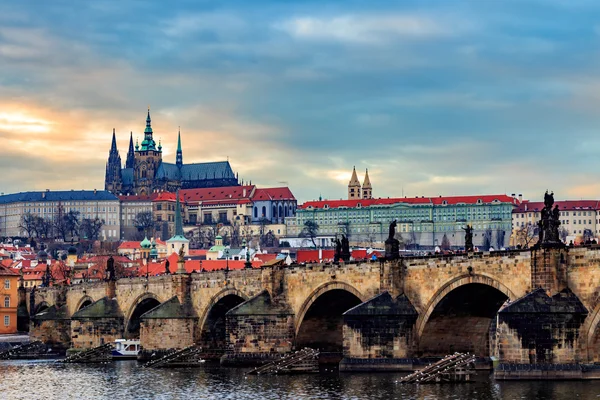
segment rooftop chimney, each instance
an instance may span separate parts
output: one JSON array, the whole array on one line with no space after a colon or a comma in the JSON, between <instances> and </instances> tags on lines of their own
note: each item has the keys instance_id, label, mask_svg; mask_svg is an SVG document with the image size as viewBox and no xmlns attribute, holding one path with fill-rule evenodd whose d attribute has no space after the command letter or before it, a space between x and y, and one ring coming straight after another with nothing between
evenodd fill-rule
<instances>
[{"instance_id":1,"label":"rooftop chimney","mask_svg":"<svg viewBox=\"0 0 600 400\"><path fill-rule=\"evenodd\" d=\"M520 201L521 203L523 199L523 195L522 194L518 194L519 203Z\"/></svg>"}]
</instances>

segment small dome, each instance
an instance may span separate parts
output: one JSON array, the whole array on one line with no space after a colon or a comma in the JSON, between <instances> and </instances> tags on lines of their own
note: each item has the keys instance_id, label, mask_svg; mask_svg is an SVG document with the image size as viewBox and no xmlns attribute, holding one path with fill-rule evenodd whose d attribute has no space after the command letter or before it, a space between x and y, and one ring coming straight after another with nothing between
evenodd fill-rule
<instances>
[{"instance_id":1,"label":"small dome","mask_svg":"<svg viewBox=\"0 0 600 400\"><path fill-rule=\"evenodd\" d=\"M222 239L222 237L223 236L219 235L214 238L216 239Z\"/></svg>"},{"instance_id":2,"label":"small dome","mask_svg":"<svg viewBox=\"0 0 600 400\"><path fill-rule=\"evenodd\" d=\"M67 250L67 253L70 255L75 255L77 254L77 250L75 246L71 245Z\"/></svg>"},{"instance_id":3,"label":"small dome","mask_svg":"<svg viewBox=\"0 0 600 400\"><path fill-rule=\"evenodd\" d=\"M149 249L151 247L151 243L146 236L143 241L140 244L141 248L144 249Z\"/></svg>"},{"instance_id":4,"label":"small dome","mask_svg":"<svg viewBox=\"0 0 600 400\"><path fill-rule=\"evenodd\" d=\"M41 262L46 262L48 258L48 256L47 252L43 249L42 249L38 252L37 257L38 261Z\"/></svg>"}]
</instances>

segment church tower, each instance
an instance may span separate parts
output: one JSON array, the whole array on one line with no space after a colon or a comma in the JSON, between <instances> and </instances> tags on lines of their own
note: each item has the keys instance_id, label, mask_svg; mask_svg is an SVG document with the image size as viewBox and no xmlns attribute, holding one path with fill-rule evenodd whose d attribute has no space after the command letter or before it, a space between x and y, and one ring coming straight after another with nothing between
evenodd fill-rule
<instances>
[{"instance_id":1,"label":"church tower","mask_svg":"<svg viewBox=\"0 0 600 400\"><path fill-rule=\"evenodd\" d=\"M364 181L362 187L362 198L365 199L372 199L372 188L368 173L368 169L366 169L366 171Z\"/></svg>"},{"instance_id":2,"label":"church tower","mask_svg":"<svg viewBox=\"0 0 600 400\"><path fill-rule=\"evenodd\" d=\"M105 186L105 190L109 191L114 194L120 193L122 189L121 168L121 159L117 148L116 139L115 129L113 129L113 132L111 148L109 152L109 156L108 161L106 165Z\"/></svg>"},{"instance_id":3,"label":"church tower","mask_svg":"<svg viewBox=\"0 0 600 400\"><path fill-rule=\"evenodd\" d=\"M353 167L352 177L351 178L348 185L348 198L349 200L354 199L360 199L361 197L361 185L357 177L355 167Z\"/></svg>"},{"instance_id":4,"label":"church tower","mask_svg":"<svg viewBox=\"0 0 600 400\"><path fill-rule=\"evenodd\" d=\"M135 162L135 158L133 141L132 132L130 132L130 138L129 147L127 155L125 168L134 168Z\"/></svg>"},{"instance_id":5,"label":"church tower","mask_svg":"<svg viewBox=\"0 0 600 400\"><path fill-rule=\"evenodd\" d=\"M162 149L160 143L157 147L153 137L153 131L151 125L150 111L148 107L148 112L146 122L146 127L144 133L144 139L140 146L136 145L133 176L134 182L134 190L137 195L148 195L153 191L154 179L157 170L162 160Z\"/></svg>"}]
</instances>

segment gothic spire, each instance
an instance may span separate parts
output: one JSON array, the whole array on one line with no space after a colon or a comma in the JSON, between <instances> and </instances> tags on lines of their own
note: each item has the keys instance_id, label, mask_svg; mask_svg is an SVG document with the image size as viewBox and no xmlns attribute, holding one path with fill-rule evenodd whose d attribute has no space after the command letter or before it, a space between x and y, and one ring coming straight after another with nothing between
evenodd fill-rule
<instances>
[{"instance_id":1,"label":"gothic spire","mask_svg":"<svg viewBox=\"0 0 600 400\"><path fill-rule=\"evenodd\" d=\"M371 188L371 184L370 179L368 173L368 169L366 169L365 177L364 180L363 185L363 189L367 188Z\"/></svg>"},{"instance_id":2,"label":"gothic spire","mask_svg":"<svg viewBox=\"0 0 600 400\"><path fill-rule=\"evenodd\" d=\"M175 236L179 236L183 237L184 236L182 219L181 212L179 189L177 189L176 192L176 203L175 224Z\"/></svg>"},{"instance_id":3,"label":"gothic spire","mask_svg":"<svg viewBox=\"0 0 600 400\"><path fill-rule=\"evenodd\" d=\"M178 141L176 157L176 164L179 168L180 167L183 165L182 156L181 137L180 133L180 129L179 127L178 136Z\"/></svg>"},{"instance_id":4,"label":"gothic spire","mask_svg":"<svg viewBox=\"0 0 600 400\"><path fill-rule=\"evenodd\" d=\"M134 150L134 146L133 141L132 132L130 132L130 138L129 147L126 160L126 168L134 168L135 159Z\"/></svg>"},{"instance_id":5,"label":"gothic spire","mask_svg":"<svg viewBox=\"0 0 600 400\"><path fill-rule=\"evenodd\" d=\"M113 128L112 141L112 142L110 151L113 152L119 151L117 149L116 139L115 128Z\"/></svg>"}]
</instances>

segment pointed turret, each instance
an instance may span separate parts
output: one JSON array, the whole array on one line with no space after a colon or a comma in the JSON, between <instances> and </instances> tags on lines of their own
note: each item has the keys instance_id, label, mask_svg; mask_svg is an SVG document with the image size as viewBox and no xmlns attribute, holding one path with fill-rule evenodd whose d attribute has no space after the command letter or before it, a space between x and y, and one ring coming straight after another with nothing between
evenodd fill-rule
<instances>
[{"instance_id":1,"label":"pointed turret","mask_svg":"<svg viewBox=\"0 0 600 400\"><path fill-rule=\"evenodd\" d=\"M134 148L132 133L131 131L130 133L130 139L128 151L126 161L126 168L134 168L135 161Z\"/></svg>"},{"instance_id":2,"label":"pointed turret","mask_svg":"<svg viewBox=\"0 0 600 400\"><path fill-rule=\"evenodd\" d=\"M357 199L361 197L361 185L358 179L355 168L354 166L351 178L348 185L348 199Z\"/></svg>"},{"instance_id":3,"label":"pointed turret","mask_svg":"<svg viewBox=\"0 0 600 400\"><path fill-rule=\"evenodd\" d=\"M372 188L370 180L368 173L368 169L366 169L365 176L362 188L362 198L365 199L371 199L372 197Z\"/></svg>"},{"instance_id":4,"label":"pointed turret","mask_svg":"<svg viewBox=\"0 0 600 400\"><path fill-rule=\"evenodd\" d=\"M180 167L183 165L182 156L181 137L180 133L180 129L179 127L178 136L178 142L176 156L176 164L179 168Z\"/></svg>"}]
</instances>

